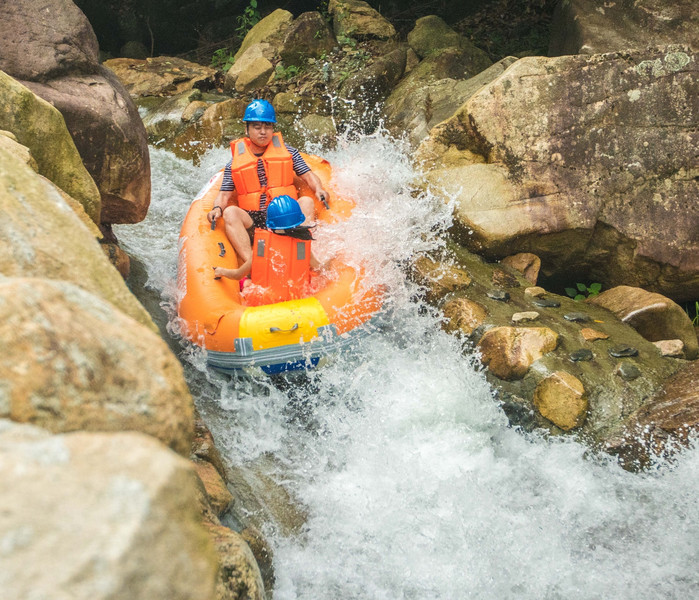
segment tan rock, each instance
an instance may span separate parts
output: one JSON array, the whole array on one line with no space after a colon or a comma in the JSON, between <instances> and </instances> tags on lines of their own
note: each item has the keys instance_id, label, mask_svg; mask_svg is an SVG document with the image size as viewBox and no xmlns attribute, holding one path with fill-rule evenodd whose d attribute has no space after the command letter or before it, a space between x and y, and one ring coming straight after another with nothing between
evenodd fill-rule
<instances>
[{"instance_id":1,"label":"tan rock","mask_svg":"<svg viewBox=\"0 0 699 600\"><path fill-rule=\"evenodd\" d=\"M207 529L219 556L219 569L216 582L216 600L237 600L243 598L251 600L265 600L265 592L262 577L254 556L245 539L238 533L226 527L212 523L206 523Z\"/></svg>"},{"instance_id":2,"label":"tan rock","mask_svg":"<svg viewBox=\"0 0 699 600\"><path fill-rule=\"evenodd\" d=\"M235 61L242 57L251 46L263 43L268 45L270 54L269 58L276 53L281 40L286 33L294 19L293 14L288 11L281 9L277 9L259 21L256 25L252 27L243 40L240 47L235 56Z\"/></svg>"},{"instance_id":3,"label":"tan rock","mask_svg":"<svg viewBox=\"0 0 699 600\"><path fill-rule=\"evenodd\" d=\"M217 517L221 517L231 505L233 501L233 496L226 486L225 482L214 466L208 462L200 460L193 460L195 470L204 486L210 505Z\"/></svg>"},{"instance_id":4,"label":"tan rock","mask_svg":"<svg viewBox=\"0 0 699 600\"><path fill-rule=\"evenodd\" d=\"M517 323L529 321L533 321L537 320L540 316L539 312L533 311L527 311L523 312L520 312L513 314L511 319L513 323Z\"/></svg>"},{"instance_id":5,"label":"tan rock","mask_svg":"<svg viewBox=\"0 0 699 600\"><path fill-rule=\"evenodd\" d=\"M694 359L699 355L699 346L696 333L691 321L685 311L677 304L667 297L638 288L627 286L617 286L589 299L589 303L604 307L612 312L620 319L634 328L646 339L652 342L666 340L678 339L683 342L687 358Z\"/></svg>"},{"instance_id":6,"label":"tan rock","mask_svg":"<svg viewBox=\"0 0 699 600\"><path fill-rule=\"evenodd\" d=\"M115 74L128 91L132 98L147 96L168 96L177 95L188 90L192 90L196 84L213 79L216 73L214 69L176 57L158 56L142 60L129 58L118 58L105 61L103 64Z\"/></svg>"},{"instance_id":7,"label":"tan rock","mask_svg":"<svg viewBox=\"0 0 699 600\"><path fill-rule=\"evenodd\" d=\"M156 598L213 600L217 557L202 523L196 500L197 479L189 462L170 451L153 438L137 433L79 433L52 435L38 428L0 421L0 476L3 491L0 495L0 527L4 548L0 578L3 598L48 598L82 600L152 600Z\"/></svg>"},{"instance_id":8,"label":"tan rock","mask_svg":"<svg viewBox=\"0 0 699 600\"><path fill-rule=\"evenodd\" d=\"M591 328L582 328L580 331L581 337L586 341L594 342L593 341L608 339L610 335Z\"/></svg>"},{"instance_id":9,"label":"tan rock","mask_svg":"<svg viewBox=\"0 0 699 600\"><path fill-rule=\"evenodd\" d=\"M482 357L482 361L496 377L506 380L520 379L524 377L532 363L557 347L558 335L550 329L545 327L532 328L512 327L494 327L486 332L478 343Z\"/></svg>"},{"instance_id":10,"label":"tan rock","mask_svg":"<svg viewBox=\"0 0 699 600\"><path fill-rule=\"evenodd\" d=\"M447 320L445 324L445 330L451 332L459 330L467 335L471 335L475 329L485 322L488 315L487 308L476 302L463 297L449 301L442 308L443 313Z\"/></svg>"},{"instance_id":11,"label":"tan rock","mask_svg":"<svg viewBox=\"0 0 699 600\"><path fill-rule=\"evenodd\" d=\"M101 203L99 190L84 165L82 159L59 111L19 82L0 71L0 108L0 128L12 132L17 142L28 148L40 173L80 203L95 224L100 222ZM37 170L31 163L24 160L32 169Z\"/></svg>"},{"instance_id":12,"label":"tan rock","mask_svg":"<svg viewBox=\"0 0 699 600\"><path fill-rule=\"evenodd\" d=\"M422 283L426 284L430 289L430 294L436 297L440 297L449 292L468 287L471 282L471 277L467 272L460 268L436 261L423 255L414 262L414 271Z\"/></svg>"},{"instance_id":13,"label":"tan rock","mask_svg":"<svg viewBox=\"0 0 699 600\"><path fill-rule=\"evenodd\" d=\"M503 258L501 263L515 269L521 273L532 285L536 284L541 266L541 259L533 253L519 253Z\"/></svg>"},{"instance_id":14,"label":"tan rock","mask_svg":"<svg viewBox=\"0 0 699 600\"><path fill-rule=\"evenodd\" d=\"M546 290L544 288L537 286L532 286L534 287L529 287L524 290L524 294L527 296L536 297L540 297L546 294Z\"/></svg>"},{"instance_id":15,"label":"tan rock","mask_svg":"<svg viewBox=\"0 0 699 600\"><path fill-rule=\"evenodd\" d=\"M367 3L361 0L329 0L328 11L333 17L334 34L338 37L349 37L357 39L390 39L396 35L395 29L391 23Z\"/></svg>"},{"instance_id":16,"label":"tan rock","mask_svg":"<svg viewBox=\"0 0 699 600\"><path fill-rule=\"evenodd\" d=\"M155 330L156 328L147 312L131 293L118 273L109 262L94 237L94 229L89 230L56 190L17 158L0 148L0 210L4 218L0 221L0 273L10 277L23 277L29 274L38 274L47 278L71 281L108 301L131 317Z\"/></svg>"},{"instance_id":17,"label":"tan rock","mask_svg":"<svg viewBox=\"0 0 699 600\"><path fill-rule=\"evenodd\" d=\"M564 276L572 272L594 272L596 280L604 285L620 283L657 291L680 301L699 297L699 204L689 200L699 194L698 166L690 158L697 142L691 125L699 120L699 104L684 101L696 95L694 85L699 64L694 48L671 46L590 56L526 57L512 64L505 72L471 96L453 115L431 129L427 144L434 169L425 175L428 183L455 203L455 237L470 250L495 260L516 252L534 252L546 266L547 276ZM457 165L449 152L464 154L464 160ZM594 136L580 135L595 128Z\"/></svg>"},{"instance_id":18,"label":"tan rock","mask_svg":"<svg viewBox=\"0 0 699 600\"><path fill-rule=\"evenodd\" d=\"M181 121L186 122L192 122L197 120L206 110L210 105L206 102L198 100L190 102L182 113L181 117Z\"/></svg>"},{"instance_id":19,"label":"tan rock","mask_svg":"<svg viewBox=\"0 0 699 600\"><path fill-rule=\"evenodd\" d=\"M654 342L653 343L658 349L663 356L674 357L679 358L684 357L685 346L682 340L676 339L671 340L662 340Z\"/></svg>"},{"instance_id":20,"label":"tan rock","mask_svg":"<svg viewBox=\"0 0 699 600\"><path fill-rule=\"evenodd\" d=\"M583 385L576 377L564 371L558 371L540 381L535 390L533 400L535 406L544 417L560 428L567 431L579 426L584 422L588 408L588 401Z\"/></svg>"},{"instance_id":21,"label":"tan rock","mask_svg":"<svg viewBox=\"0 0 699 600\"><path fill-rule=\"evenodd\" d=\"M101 431L135 430L151 435L185 456L189 455L193 424L193 405L180 363L158 335L117 310L109 303L68 282L37 279L4 278L0 282L0 395L0 418L38 425L53 432L64 432L80 430Z\"/></svg>"}]
</instances>

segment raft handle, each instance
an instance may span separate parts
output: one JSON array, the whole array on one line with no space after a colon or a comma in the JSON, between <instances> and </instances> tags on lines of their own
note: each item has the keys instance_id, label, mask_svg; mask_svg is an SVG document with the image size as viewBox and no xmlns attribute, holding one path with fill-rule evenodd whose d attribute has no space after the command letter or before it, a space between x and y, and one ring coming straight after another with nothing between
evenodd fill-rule
<instances>
[{"instance_id":1,"label":"raft handle","mask_svg":"<svg viewBox=\"0 0 699 600\"><path fill-rule=\"evenodd\" d=\"M219 256L221 257L225 256L226 252L223 242L218 242L219 248L220 246L220 251Z\"/></svg>"},{"instance_id":2,"label":"raft handle","mask_svg":"<svg viewBox=\"0 0 699 600\"><path fill-rule=\"evenodd\" d=\"M289 329L282 329L278 327L270 327L269 329L270 333L287 332L292 332L298 329L299 325L296 323Z\"/></svg>"}]
</instances>

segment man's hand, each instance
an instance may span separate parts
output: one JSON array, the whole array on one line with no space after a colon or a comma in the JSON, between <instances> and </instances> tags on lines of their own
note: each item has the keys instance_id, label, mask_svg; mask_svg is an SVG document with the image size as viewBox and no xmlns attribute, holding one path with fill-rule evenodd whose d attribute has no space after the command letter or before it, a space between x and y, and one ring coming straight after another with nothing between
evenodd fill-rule
<instances>
[{"instance_id":1,"label":"man's hand","mask_svg":"<svg viewBox=\"0 0 699 600\"><path fill-rule=\"evenodd\" d=\"M329 209L329 195L326 191L321 188L320 188L315 191L317 197L325 207L327 209Z\"/></svg>"},{"instance_id":2,"label":"man's hand","mask_svg":"<svg viewBox=\"0 0 699 600\"><path fill-rule=\"evenodd\" d=\"M216 219L222 216L223 215L223 211L221 207L219 206L214 206L207 214L207 219L211 224Z\"/></svg>"}]
</instances>

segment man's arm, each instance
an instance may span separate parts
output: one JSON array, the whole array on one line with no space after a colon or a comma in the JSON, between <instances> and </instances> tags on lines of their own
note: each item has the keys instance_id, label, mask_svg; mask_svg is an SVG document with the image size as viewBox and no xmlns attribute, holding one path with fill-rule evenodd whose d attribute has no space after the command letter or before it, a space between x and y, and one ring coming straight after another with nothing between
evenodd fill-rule
<instances>
[{"instance_id":1,"label":"man's arm","mask_svg":"<svg viewBox=\"0 0 699 600\"><path fill-rule=\"evenodd\" d=\"M321 180L319 178L313 171L308 171L299 177L309 186L316 196L327 208L329 208L328 204L329 196L328 192L323 189Z\"/></svg>"},{"instance_id":2,"label":"man's arm","mask_svg":"<svg viewBox=\"0 0 699 600\"><path fill-rule=\"evenodd\" d=\"M208 222L212 222L215 219L221 217L225 208L232 204L237 204L237 193L235 190L229 191L220 190L214 201L212 210L207 215Z\"/></svg>"}]
</instances>

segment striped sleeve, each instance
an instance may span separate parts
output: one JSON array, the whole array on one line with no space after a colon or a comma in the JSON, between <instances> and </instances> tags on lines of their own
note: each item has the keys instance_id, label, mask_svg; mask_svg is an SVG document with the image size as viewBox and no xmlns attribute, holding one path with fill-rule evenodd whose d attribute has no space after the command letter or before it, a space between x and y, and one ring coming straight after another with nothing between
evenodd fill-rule
<instances>
[{"instance_id":1,"label":"striped sleeve","mask_svg":"<svg viewBox=\"0 0 699 600\"><path fill-rule=\"evenodd\" d=\"M232 160L225 165L224 170L223 177L220 189L220 191L235 191L235 186L232 177L231 170Z\"/></svg>"},{"instance_id":2,"label":"striped sleeve","mask_svg":"<svg viewBox=\"0 0 699 600\"><path fill-rule=\"evenodd\" d=\"M302 157L297 149L285 143L286 149L291 153L292 157L293 165L293 169L297 176L300 176L310 171L310 168Z\"/></svg>"}]
</instances>

